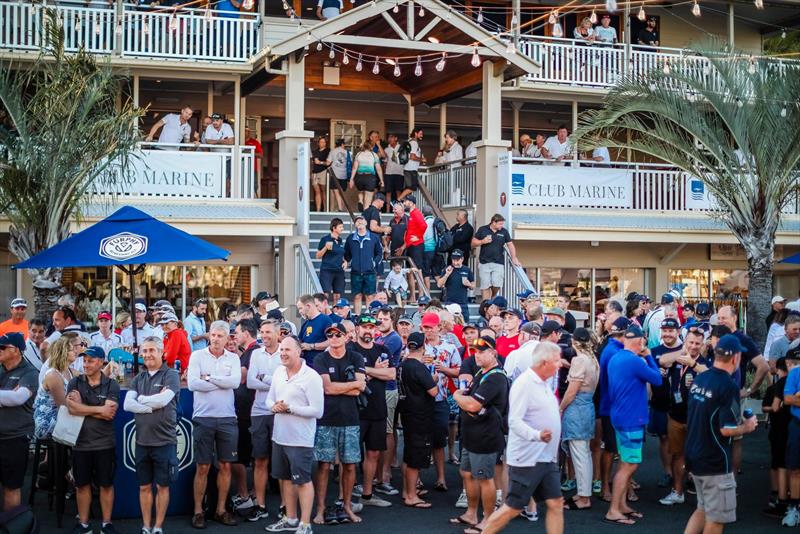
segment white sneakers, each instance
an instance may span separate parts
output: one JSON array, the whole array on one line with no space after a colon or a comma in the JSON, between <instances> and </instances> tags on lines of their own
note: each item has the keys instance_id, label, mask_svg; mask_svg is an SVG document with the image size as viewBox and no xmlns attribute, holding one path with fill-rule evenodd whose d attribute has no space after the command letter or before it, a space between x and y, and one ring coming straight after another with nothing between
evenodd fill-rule
<instances>
[{"instance_id":1,"label":"white sneakers","mask_svg":"<svg viewBox=\"0 0 800 534\"><path fill-rule=\"evenodd\" d=\"M666 497L662 498L659 502L663 505L670 506L676 504L683 504L685 501L685 496L676 492L676 491L672 490Z\"/></svg>"},{"instance_id":2,"label":"white sneakers","mask_svg":"<svg viewBox=\"0 0 800 534\"><path fill-rule=\"evenodd\" d=\"M456 508L460 508L464 509L468 508L468 502L465 490L462 490L462 491L455 505Z\"/></svg>"},{"instance_id":3,"label":"white sneakers","mask_svg":"<svg viewBox=\"0 0 800 534\"><path fill-rule=\"evenodd\" d=\"M798 511L797 507L789 507L782 521L783 526L791 527L795 527L800 525L800 511Z\"/></svg>"}]
</instances>

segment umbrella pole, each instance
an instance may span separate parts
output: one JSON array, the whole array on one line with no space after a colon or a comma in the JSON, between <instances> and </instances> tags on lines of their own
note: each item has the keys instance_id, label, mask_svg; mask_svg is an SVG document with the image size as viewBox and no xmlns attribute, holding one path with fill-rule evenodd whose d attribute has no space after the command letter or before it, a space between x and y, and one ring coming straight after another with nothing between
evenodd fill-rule
<instances>
[{"instance_id":1,"label":"umbrella pole","mask_svg":"<svg viewBox=\"0 0 800 534\"><path fill-rule=\"evenodd\" d=\"M128 269L130 284L130 292L131 296L130 303L130 309L133 319L132 323L133 345L133 368L134 376L138 375L139 369L138 357L139 349L137 331L135 304L135 270L133 265L131 264Z\"/></svg>"}]
</instances>

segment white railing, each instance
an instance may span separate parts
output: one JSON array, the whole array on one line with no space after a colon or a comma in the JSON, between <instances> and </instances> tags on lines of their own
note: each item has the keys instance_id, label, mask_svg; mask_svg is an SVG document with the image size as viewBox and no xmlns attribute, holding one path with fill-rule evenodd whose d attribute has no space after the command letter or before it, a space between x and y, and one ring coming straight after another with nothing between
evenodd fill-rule
<instances>
[{"instance_id":1,"label":"white railing","mask_svg":"<svg viewBox=\"0 0 800 534\"><path fill-rule=\"evenodd\" d=\"M201 198L219 198L252 199L256 196L253 146L235 146L180 144L139 143L139 149L131 155L125 167L120 164L112 164L105 175L99 179L95 187L95 192L128 196ZM112 187L108 173L114 174ZM238 173L233 163L238 162Z\"/></svg>"},{"instance_id":2,"label":"white railing","mask_svg":"<svg viewBox=\"0 0 800 534\"><path fill-rule=\"evenodd\" d=\"M64 32L65 50L73 52L83 47L87 52L125 57L165 58L198 61L247 62L261 47L258 15L250 13L239 13L237 18L227 17L225 12L185 8L178 10L163 8L151 9L124 3L120 12L116 5L60 2L56 4L8 1L0 1L0 49L39 52L46 43L46 27L49 22L47 11L51 9Z\"/></svg>"},{"instance_id":3,"label":"white railing","mask_svg":"<svg viewBox=\"0 0 800 534\"><path fill-rule=\"evenodd\" d=\"M476 187L475 177L476 167L474 158L461 160L443 164L419 168L420 175L431 194L432 199L439 207L444 209L456 207L464 207L469 208L475 205Z\"/></svg>"},{"instance_id":4,"label":"white railing","mask_svg":"<svg viewBox=\"0 0 800 534\"><path fill-rule=\"evenodd\" d=\"M503 281L503 286L500 293L510 299L519 293L528 290L538 293L531 281L525 269L518 265L512 263L508 245L504 245L504 270L506 274Z\"/></svg>"},{"instance_id":5,"label":"white railing","mask_svg":"<svg viewBox=\"0 0 800 534\"><path fill-rule=\"evenodd\" d=\"M317 273L312 263L308 247L304 243L294 244L295 261L296 265L295 280L295 299L288 302L294 302L299 295L321 293L322 289Z\"/></svg>"}]
</instances>

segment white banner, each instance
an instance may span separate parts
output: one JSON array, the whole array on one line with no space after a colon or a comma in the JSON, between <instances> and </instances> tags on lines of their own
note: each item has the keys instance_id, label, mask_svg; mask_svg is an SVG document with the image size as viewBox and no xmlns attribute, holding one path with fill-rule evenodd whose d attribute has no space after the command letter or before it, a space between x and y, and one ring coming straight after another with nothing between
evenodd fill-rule
<instances>
[{"instance_id":1,"label":"white banner","mask_svg":"<svg viewBox=\"0 0 800 534\"><path fill-rule=\"evenodd\" d=\"M511 151L504 151L499 153L497 157L498 161L498 183L499 195L497 207L497 213L501 214L506 220L505 227L513 238L513 225L511 203ZM491 217L494 213L487 213L487 217Z\"/></svg>"},{"instance_id":2,"label":"white banner","mask_svg":"<svg viewBox=\"0 0 800 534\"><path fill-rule=\"evenodd\" d=\"M514 205L565 206L631 208L633 204L633 181L631 172L623 169L593 168L575 168L562 166L514 164L511 168L511 197Z\"/></svg>"},{"instance_id":3,"label":"white banner","mask_svg":"<svg viewBox=\"0 0 800 534\"><path fill-rule=\"evenodd\" d=\"M133 153L130 157L126 169L113 166L106 171L120 173L122 179L117 181L116 193L167 196L173 195L199 197L227 197L225 189L226 163L230 156L226 153L167 150L154 150L144 149ZM97 184L97 192L110 192L102 182Z\"/></svg>"},{"instance_id":4,"label":"white banner","mask_svg":"<svg viewBox=\"0 0 800 534\"><path fill-rule=\"evenodd\" d=\"M689 176L687 179L687 186L685 203L687 209L694 210L710 210L715 209L716 202L713 196L704 183L700 179Z\"/></svg>"}]
</instances>

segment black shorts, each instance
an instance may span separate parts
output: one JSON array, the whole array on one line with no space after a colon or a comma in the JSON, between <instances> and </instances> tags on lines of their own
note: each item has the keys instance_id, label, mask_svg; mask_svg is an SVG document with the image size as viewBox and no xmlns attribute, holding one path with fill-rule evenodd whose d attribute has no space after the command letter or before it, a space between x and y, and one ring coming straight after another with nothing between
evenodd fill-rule
<instances>
[{"instance_id":1,"label":"black shorts","mask_svg":"<svg viewBox=\"0 0 800 534\"><path fill-rule=\"evenodd\" d=\"M264 415L260 416L252 416L249 430L252 445L251 454L253 458L265 458L269 459L271 455L272 443L272 436L274 425L274 415Z\"/></svg>"},{"instance_id":2,"label":"black shorts","mask_svg":"<svg viewBox=\"0 0 800 534\"><path fill-rule=\"evenodd\" d=\"M338 182L342 190L345 192L348 190L350 182L350 181L349 177L345 179L337 179Z\"/></svg>"},{"instance_id":3,"label":"black shorts","mask_svg":"<svg viewBox=\"0 0 800 534\"><path fill-rule=\"evenodd\" d=\"M432 446L431 435L426 433L417 433L412 430L406 429L404 424L404 443L403 462L409 467L415 469L425 469L429 467L430 463L430 459L433 447Z\"/></svg>"},{"instance_id":4,"label":"black shorts","mask_svg":"<svg viewBox=\"0 0 800 534\"><path fill-rule=\"evenodd\" d=\"M272 476L279 480L289 480L295 485L300 485L311 482L311 474L314 461L314 456L313 447L285 446L277 443L273 443L271 461L271 468Z\"/></svg>"},{"instance_id":5,"label":"black shorts","mask_svg":"<svg viewBox=\"0 0 800 534\"><path fill-rule=\"evenodd\" d=\"M386 438L386 418L378 420L360 420L360 436L366 450L369 451L384 451L387 449Z\"/></svg>"},{"instance_id":6,"label":"black shorts","mask_svg":"<svg viewBox=\"0 0 800 534\"><path fill-rule=\"evenodd\" d=\"M23 485L27 467L28 457L29 441L28 437L19 437L0 440L0 470L0 486L6 489L11 490L20 489Z\"/></svg>"},{"instance_id":7,"label":"black shorts","mask_svg":"<svg viewBox=\"0 0 800 534\"><path fill-rule=\"evenodd\" d=\"M319 277L320 282L323 292L328 293L344 294L345 288L345 274L343 270L337 271L320 270Z\"/></svg>"},{"instance_id":8,"label":"black shorts","mask_svg":"<svg viewBox=\"0 0 800 534\"><path fill-rule=\"evenodd\" d=\"M177 448L175 444L169 444L161 446L145 446L137 444L135 448L135 464L137 477L141 486L150 485L154 483L159 486L168 487L170 483L177 480L178 474Z\"/></svg>"},{"instance_id":9,"label":"black shorts","mask_svg":"<svg viewBox=\"0 0 800 534\"><path fill-rule=\"evenodd\" d=\"M236 462L238 457L238 425L235 417L220 418L208 417L194 417L193 422L193 443L195 460L196 464L211 464L215 460L226 462Z\"/></svg>"},{"instance_id":10,"label":"black shorts","mask_svg":"<svg viewBox=\"0 0 800 534\"><path fill-rule=\"evenodd\" d=\"M560 477L560 472L557 463L553 462L540 463L534 466L526 467L509 466L509 489L506 499L506 503L509 507L521 510L527 506L531 498L538 502L562 497Z\"/></svg>"},{"instance_id":11,"label":"black shorts","mask_svg":"<svg viewBox=\"0 0 800 534\"><path fill-rule=\"evenodd\" d=\"M796 470L800 469L800 420L793 416L789 424L787 445L786 448L786 468L790 470Z\"/></svg>"},{"instance_id":12,"label":"black shorts","mask_svg":"<svg viewBox=\"0 0 800 534\"><path fill-rule=\"evenodd\" d=\"M771 454L771 469L782 469L786 467L786 454L788 437L786 432L783 430L778 430L773 427L770 433L769 438Z\"/></svg>"},{"instance_id":13,"label":"black shorts","mask_svg":"<svg viewBox=\"0 0 800 534\"><path fill-rule=\"evenodd\" d=\"M241 464L246 466L250 464L252 455L252 444L250 430L251 423L249 419L237 418L238 431L237 448L237 458L236 463Z\"/></svg>"},{"instance_id":14,"label":"black shorts","mask_svg":"<svg viewBox=\"0 0 800 534\"><path fill-rule=\"evenodd\" d=\"M602 439L604 450L609 453L615 454L617 453L616 434L610 419L610 416L601 416L602 434Z\"/></svg>"},{"instance_id":15,"label":"black shorts","mask_svg":"<svg viewBox=\"0 0 800 534\"><path fill-rule=\"evenodd\" d=\"M99 487L108 487L113 486L116 463L115 448L90 451L77 451L73 450L72 457L72 466L74 481L76 487L81 487L93 484Z\"/></svg>"},{"instance_id":16,"label":"black shorts","mask_svg":"<svg viewBox=\"0 0 800 534\"><path fill-rule=\"evenodd\" d=\"M424 265L424 247L421 243L420 245L410 246L406 247L406 254L414 263L416 268L422 269Z\"/></svg>"},{"instance_id":17,"label":"black shorts","mask_svg":"<svg viewBox=\"0 0 800 534\"><path fill-rule=\"evenodd\" d=\"M404 171L404 188L409 189L413 191L417 191L419 184L418 171Z\"/></svg>"},{"instance_id":18,"label":"black shorts","mask_svg":"<svg viewBox=\"0 0 800 534\"><path fill-rule=\"evenodd\" d=\"M404 184L404 176L395 174L388 174L384 176L384 190L386 194L395 193L400 193L405 189Z\"/></svg>"},{"instance_id":19,"label":"black shorts","mask_svg":"<svg viewBox=\"0 0 800 534\"><path fill-rule=\"evenodd\" d=\"M431 436L432 446L435 449L444 448L447 444L449 429L449 403L445 400L443 401L438 401L434 403L434 414L432 424L432 432Z\"/></svg>"},{"instance_id":20,"label":"black shorts","mask_svg":"<svg viewBox=\"0 0 800 534\"><path fill-rule=\"evenodd\" d=\"M357 173L355 177L354 182L355 186L358 191L363 191L374 192L378 187L378 179L375 174Z\"/></svg>"}]
</instances>

